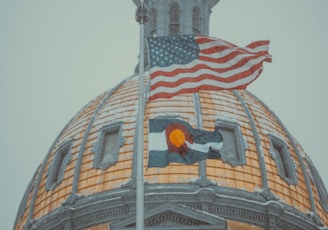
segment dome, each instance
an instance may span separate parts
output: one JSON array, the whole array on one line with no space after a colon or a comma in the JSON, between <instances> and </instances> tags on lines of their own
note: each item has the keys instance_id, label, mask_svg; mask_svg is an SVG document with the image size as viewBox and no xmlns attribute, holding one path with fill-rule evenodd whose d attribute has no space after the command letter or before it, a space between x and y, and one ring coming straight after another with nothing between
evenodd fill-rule
<instances>
[{"instance_id":1,"label":"dome","mask_svg":"<svg viewBox=\"0 0 328 230\"><path fill-rule=\"evenodd\" d=\"M163 98L147 101L143 117L144 138L143 148L144 216L145 227L151 230L184 230L188 229L207 230L211 229L224 230L252 229L311 230L328 229L328 193L315 167L301 146L270 108L258 98L247 90L202 90L196 93L183 93L169 99ZM38 229L42 230L57 229L82 229L97 230L102 229L121 230L136 229L136 221L137 180L137 156L142 152L138 146L138 124L139 94L139 76L135 73L113 88L101 94L84 106L67 124L58 135L28 185L17 214L14 229ZM186 133L198 132L199 138L204 138L205 134L213 131L219 135L221 143L218 157L199 161L188 164L173 162L156 168L150 161L150 151L154 147L162 147L159 139L153 139L153 128L151 121L173 121L188 128ZM145 36L160 36L188 34L208 34L208 22L211 9L219 0L145 0L149 13L149 23L145 25ZM193 144L188 135L182 137ZM145 82L149 81L148 77L145 73Z\"/></svg>"},{"instance_id":2,"label":"dome","mask_svg":"<svg viewBox=\"0 0 328 230\"><path fill-rule=\"evenodd\" d=\"M328 209L327 192L313 164L300 145L293 137L275 114L261 101L247 90L201 91L197 94L182 94L169 99L158 99L146 103L144 119L145 140L144 144L145 220L148 229L197 229L219 229L327 229L328 223L327 213ZM91 101L74 116L61 131L29 184L17 215L15 229L135 229L136 167L136 122L138 102L138 76L133 75L112 89L103 93ZM178 119L187 123L192 127L212 131L218 125L224 140L221 159L209 159L191 165L176 163L172 163L163 168L153 167L148 169L148 120L157 118ZM110 154L106 154L104 143L110 148Z\"/></svg>"}]
</instances>

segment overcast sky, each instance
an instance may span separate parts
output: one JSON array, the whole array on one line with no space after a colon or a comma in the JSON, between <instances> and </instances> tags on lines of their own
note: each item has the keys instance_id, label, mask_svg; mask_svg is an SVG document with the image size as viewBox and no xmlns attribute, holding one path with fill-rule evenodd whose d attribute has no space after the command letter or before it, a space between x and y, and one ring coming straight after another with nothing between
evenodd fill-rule
<instances>
[{"instance_id":1,"label":"overcast sky","mask_svg":"<svg viewBox=\"0 0 328 230\"><path fill-rule=\"evenodd\" d=\"M1 156L0 167L0 229L11 229L23 194L36 169L43 159L56 136L68 121L87 103L101 93L113 87L127 77L133 74L137 62L139 38L139 29L134 16L136 7L131 0L28 0L0 0L0 151ZM221 0L220 4L213 8L210 25L210 36L223 38L242 47L255 40L271 39L270 52L273 58L273 63L265 63L263 74L247 88L266 103L276 114L292 134L301 144L316 166L326 185L328 185L328 154L326 149L328 125L327 120L328 115L327 64L328 45L327 14L328 0Z\"/></svg>"}]
</instances>

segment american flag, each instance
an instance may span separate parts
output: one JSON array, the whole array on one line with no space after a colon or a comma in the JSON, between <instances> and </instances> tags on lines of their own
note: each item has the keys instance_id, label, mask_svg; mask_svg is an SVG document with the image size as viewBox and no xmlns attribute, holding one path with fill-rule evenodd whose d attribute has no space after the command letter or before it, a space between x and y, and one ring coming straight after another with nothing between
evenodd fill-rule
<instances>
[{"instance_id":1,"label":"american flag","mask_svg":"<svg viewBox=\"0 0 328 230\"><path fill-rule=\"evenodd\" d=\"M150 61L150 77L151 79L149 100L153 100L159 98L170 98L176 95L184 93L193 93L202 90L223 90L244 89L261 74L263 67L263 62L271 62L272 60L268 51L269 41L266 40L253 42L245 47L239 47L222 39L200 36L187 35L183 36L153 37L147 38Z\"/></svg>"}]
</instances>

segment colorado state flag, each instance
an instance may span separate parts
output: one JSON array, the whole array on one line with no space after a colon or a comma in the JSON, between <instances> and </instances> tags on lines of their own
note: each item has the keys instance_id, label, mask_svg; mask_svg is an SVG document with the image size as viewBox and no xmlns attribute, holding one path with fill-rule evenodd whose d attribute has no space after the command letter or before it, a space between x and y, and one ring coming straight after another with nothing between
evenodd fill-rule
<instances>
[{"instance_id":1,"label":"colorado state flag","mask_svg":"<svg viewBox=\"0 0 328 230\"><path fill-rule=\"evenodd\" d=\"M150 119L149 122L148 149L149 153L148 160L148 167L166 167L170 162L174 162L186 164L192 164L207 159L220 159L221 155L219 151L222 147L223 143L223 139L218 126L216 126L213 132L196 129L192 128L189 124L181 120L175 119Z\"/></svg>"}]
</instances>

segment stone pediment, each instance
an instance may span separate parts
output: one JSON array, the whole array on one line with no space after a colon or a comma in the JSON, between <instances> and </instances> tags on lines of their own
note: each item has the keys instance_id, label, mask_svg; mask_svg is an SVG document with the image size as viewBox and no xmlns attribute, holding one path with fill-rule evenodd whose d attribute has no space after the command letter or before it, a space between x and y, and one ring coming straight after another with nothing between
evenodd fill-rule
<instances>
[{"instance_id":1,"label":"stone pediment","mask_svg":"<svg viewBox=\"0 0 328 230\"><path fill-rule=\"evenodd\" d=\"M154 208L145 212L145 225L147 228L147 230L188 230L192 229L203 230L222 230L226 229L226 221L223 219L208 213L197 210L193 210L181 205L173 204L167 204ZM132 215L118 222L112 224L111 227L112 230L130 230L135 229L136 226L135 215Z\"/></svg>"}]
</instances>

